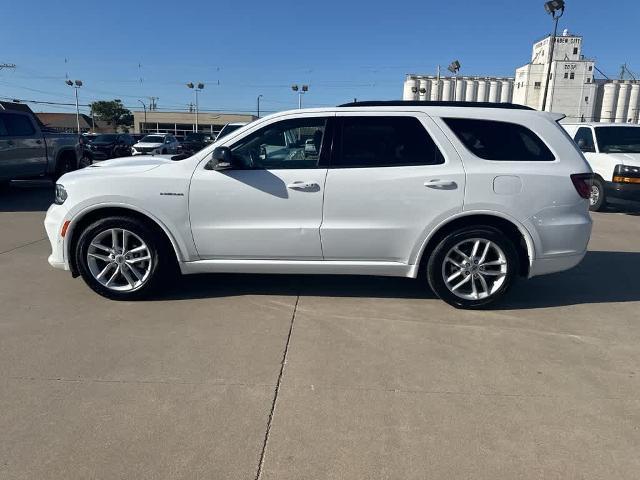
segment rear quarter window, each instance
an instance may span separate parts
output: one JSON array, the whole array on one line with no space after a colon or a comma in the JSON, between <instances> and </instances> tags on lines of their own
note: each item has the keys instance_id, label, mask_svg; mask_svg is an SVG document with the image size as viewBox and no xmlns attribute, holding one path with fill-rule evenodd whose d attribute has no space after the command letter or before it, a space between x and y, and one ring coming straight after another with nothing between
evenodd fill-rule
<instances>
[{"instance_id":1,"label":"rear quarter window","mask_svg":"<svg viewBox=\"0 0 640 480\"><path fill-rule=\"evenodd\" d=\"M496 161L554 161L555 157L543 141L533 132L524 126L514 123L489 120L453 118L443 118L444 121L466 148L479 158Z\"/></svg>"}]
</instances>

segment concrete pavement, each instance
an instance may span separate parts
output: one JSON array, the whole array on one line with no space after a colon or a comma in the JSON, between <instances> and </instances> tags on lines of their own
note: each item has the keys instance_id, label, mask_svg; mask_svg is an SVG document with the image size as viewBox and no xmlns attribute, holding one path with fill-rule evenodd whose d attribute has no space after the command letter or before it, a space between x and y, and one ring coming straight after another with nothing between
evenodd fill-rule
<instances>
[{"instance_id":1,"label":"concrete pavement","mask_svg":"<svg viewBox=\"0 0 640 480\"><path fill-rule=\"evenodd\" d=\"M186 278L170 294L156 301L112 302L95 295L81 281L48 266L42 219L51 197L50 187L34 184L0 192L0 358L0 479L136 478L293 479L554 478L637 478L640 467L640 284L640 218L637 211L597 213L589 254L582 265L572 271L519 283L499 309L482 312L457 311L438 300L416 281L388 278L210 275Z\"/></svg>"}]
</instances>

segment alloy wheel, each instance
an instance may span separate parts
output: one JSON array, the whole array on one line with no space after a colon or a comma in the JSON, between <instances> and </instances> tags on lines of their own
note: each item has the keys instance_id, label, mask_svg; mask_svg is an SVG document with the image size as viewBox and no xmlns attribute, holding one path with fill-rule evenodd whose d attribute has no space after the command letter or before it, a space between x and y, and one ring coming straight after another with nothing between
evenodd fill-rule
<instances>
[{"instance_id":1,"label":"alloy wheel","mask_svg":"<svg viewBox=\"0 0 640 480\"><path fill-rule=\"evenodd\" d=\"M112 228L103 231L96 235L92 240L87 251L87 264L92 277L106 288L117 291L131 291L139 289L148 279L152 269L153 261L149 247L139 236L129 230L118 228Z\"/></svg>"},{"instance_id":2,"label":"alloy wheel","mask_svg":"<svg viewBox=\"0 0 640 480\"><path fill-rule=\"evenodd\" d=\"M601 194L600 190L598 186L594 184L594 185L591 186L591 190L589 199L589 203L591 207L597 205L600 199Z\"/></svg>"},{"instance_id":3,"label":"alloy wheel","mask_svg":"<svg viewBox=\"0 0 640 480\"><path fill-rule=\"evenodd\" d=\"M488 298L500 289L506 279L509 267L505 253L495 242L481 238L464 239L449 250L442 265L442 274L444 282L449 291L458 297L467 300L478 300Z\"/></svg>"}]
</instances>

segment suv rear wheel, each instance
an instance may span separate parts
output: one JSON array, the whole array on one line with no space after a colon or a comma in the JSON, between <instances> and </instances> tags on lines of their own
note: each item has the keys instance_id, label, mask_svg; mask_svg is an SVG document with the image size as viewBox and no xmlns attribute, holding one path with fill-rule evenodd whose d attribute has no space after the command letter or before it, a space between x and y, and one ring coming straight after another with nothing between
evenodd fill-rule
<instances>
[{"instance_id":1,"label":"suv rear wheel","mask_svg":"<svg viewBox=\"0 0 640 480\"><path fill-rule=\"evenodd\" d=\"M517 252L511 240L496 228L475 226L461 229L449 234L437 245L427 263L427 279L431 288L440 298L456 308L478 308L491 304L503 296L513 283L519 270Z\"/></svg>"},{"instance_id":2,"label":"suv rear wheel","mask_svg":"<svg viewBox=\"0 0 640 480\"><path fill-rule=\"evenodd\" d=\"M137 299L147 296L156 290L171 271L173 257L166 244L156 230L141 222L128 217L108 217L89 225L81 234L76 247L76 264L81 275L89 287L104 297L117 300Z\"/></svg>"}]
</instances>

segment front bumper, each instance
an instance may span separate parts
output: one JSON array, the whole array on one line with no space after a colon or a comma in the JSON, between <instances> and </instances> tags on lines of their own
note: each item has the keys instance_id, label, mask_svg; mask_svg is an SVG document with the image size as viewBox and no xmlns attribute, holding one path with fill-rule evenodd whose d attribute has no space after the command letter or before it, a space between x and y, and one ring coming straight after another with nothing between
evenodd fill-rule
<instances>
[{"instance_id":1,"label":"front bumper","mask_svg":"<svg viewBox=\"0 0 640 480\"><path fill-rule=\"evenodd\" d=\"M626 200L640 201L640 184L626 183L609 182L605 182L605 194L610 197L615 198Z\"/></svg>"},{"instance_id":2,"label":"front bumper","mask_svg":"<svg viewBox=\"0 0 640 480\"><path fill-rule=\"evenodd\" d=\"M55 268L69 270L67 259L65 257L65 244L64 239L61 235L62 228L68 211L63 205L52 204L47 211L44 223L45 228L51 247L51 253L48 259L49 264Z\"/></svg>"}]
</instances>

